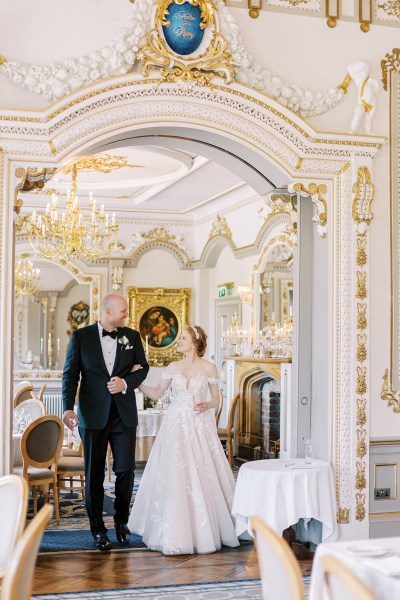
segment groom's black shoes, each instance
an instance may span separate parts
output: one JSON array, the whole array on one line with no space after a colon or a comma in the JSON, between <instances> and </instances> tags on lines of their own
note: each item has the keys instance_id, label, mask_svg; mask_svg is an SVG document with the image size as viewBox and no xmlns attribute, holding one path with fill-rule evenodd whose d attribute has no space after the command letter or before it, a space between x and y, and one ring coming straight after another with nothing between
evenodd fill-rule
<instances>
[{"instance_id":1,"label":"groom's black shoes","mask_svg":"<svg viewBox=\"0 0 400 600\"><path fill-rule=\"evenodd\" d=\"M107 532L96 532L98 533L93 533L94 541L95 547L102 551L106 551L111 550L111 543L106 533Z\"/></svg>"},{"instance_id":2,"label":"groom's black shoes","mask_svg":"<svg viewBox=\"0 0 400 600\"><path fill-rule=\"evenodd\" d=\"M126 546L129 544L131 532L125 524L115 522L116 537L120 545Z\"/></svg>"}]
</instances>

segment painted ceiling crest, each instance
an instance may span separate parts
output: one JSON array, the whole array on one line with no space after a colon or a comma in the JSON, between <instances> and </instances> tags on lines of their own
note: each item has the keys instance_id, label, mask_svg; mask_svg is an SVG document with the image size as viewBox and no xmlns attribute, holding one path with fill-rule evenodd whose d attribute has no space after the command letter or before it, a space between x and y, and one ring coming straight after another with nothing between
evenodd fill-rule
<instances>
[{"instance_id":1,"label":"painted ceiling crest","mask_svg":"<svg viewBox=\"0 0 400 600\"><path fill-rule=\"evenodd\" d=\"M154 19L160 12L160 5L169 5L165 7L170 11L173 5L184 6L185 9L199 6L204 27L204 4L212 8L218 27L210 46L214 44L213 55L209 60L196 62L200 74L206 62L209 67L216 63L215 56L219 53L228 64L228 55L230 61L229 72L236 80L266 94L302 117L306 118L326 112L338 104L346 91L343 85L326 90L311 91L286 82L266 67L255 62L246 50L245 44L240 34L239 27L230 11L221 0L160 0L155 10L152 0L136 0L126 26L107 44L102 48L80 57L67 59L61 62L51 62L45 65L37 65L18 62L0 55L0 73L16 84L31 92L42 95L52 101L62 98L77 89L96 81L123 74L139 69L139 58L147 51L147 67L149 60L149 53L154 54ZM155 54L158 61L157 66L162 67L161 50L159 42ZM198 82L206 86L209 80L198 76ZM173 80L177 72L175 68L167 70ZM142 59L142 72L147 76L148 70ZM169 41L164 21L162 25L164 36ZM183 64L183 70L188 69L189 57ZM228 74L228 65L224 71ZM230 77L224 77L228 82Z\"/></svg>"}]
</instances>

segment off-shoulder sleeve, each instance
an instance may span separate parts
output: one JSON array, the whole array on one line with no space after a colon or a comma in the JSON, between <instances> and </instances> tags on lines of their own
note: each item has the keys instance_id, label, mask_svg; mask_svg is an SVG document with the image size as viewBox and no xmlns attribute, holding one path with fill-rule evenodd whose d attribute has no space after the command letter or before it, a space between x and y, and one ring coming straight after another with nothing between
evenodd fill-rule
<instances>
[{"instance_id":1,"label":"off-shoulder sleeve","mask_svg":"<svg viewBox=\"0 0 400 600\"><path fill-rule=\"evenodd\" d=\"M162 371L162 376L161 374L162 379L172 379L173 377L173 373L167 368Z\"/></svg>"},{"instance_id":2,"label":"off-shoulder sleeve","mask_svg":"<svg viewBox=\"0 0 400 600\"><path fill-rule=\"evenodd\" d=\"M208 383L212 385L218 385L219 383L219 379L217 378L208 378Z\"/></svg>"}]
</instances>

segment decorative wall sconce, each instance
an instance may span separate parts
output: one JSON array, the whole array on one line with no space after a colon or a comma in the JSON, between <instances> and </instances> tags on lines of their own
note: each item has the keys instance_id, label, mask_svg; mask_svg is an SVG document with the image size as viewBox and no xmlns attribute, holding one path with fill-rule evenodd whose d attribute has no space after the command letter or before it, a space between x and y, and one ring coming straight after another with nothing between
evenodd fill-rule
<instances>
[{"instance_id":1,"label":"decorative wall sconce","mask_svg":"<svg viewBox=\"0 0 400 600\"><path fill-rule=\"evenodd\" d=\"M123 280L123 268L122 266L112 267L111 277L112 289L116 291L118 291L120 288L122 284Z\"/></svg>"},{"instance_id":2,"label":"decorative wall sconce","mask_svg":"<svg viewBox=\"0 0 400 600\"><path fill-rule=\"evenodd\" d=\"M251 289L249 285L238 285L237 290L239 297L241 303L246 303L250 305L251 305L253 300L253 294Z\"/></svg>"}]
</instances>

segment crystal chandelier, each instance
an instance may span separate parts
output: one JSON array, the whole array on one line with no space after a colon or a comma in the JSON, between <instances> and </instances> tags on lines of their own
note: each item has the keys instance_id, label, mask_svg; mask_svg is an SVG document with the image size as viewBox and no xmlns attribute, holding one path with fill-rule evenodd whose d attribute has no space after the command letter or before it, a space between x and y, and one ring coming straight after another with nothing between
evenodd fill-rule
<instances>
[{"instance_id":1,"label":"crystal chandelier","mask_svg":"<svg viewBox=\"0 0 400 600\"><path fill-rule=\"evenodd\" d=\"M237 313L235 312L231 319L230 327L222 335L224 346L228 346L228 350L230 350L232 356L241 356L243 352L243 345L247 340L247 331L242 329Z\"/></svg>"},{"instance_id":2,"label":"crystal chandelier","mask_svg":"<svg viewBox=\"0 0 400 600\"><path fill-rule=\"evenodd\" d=\"M41 276L39 268L34 268L32 261L25 260L16 262L15 269L15 293L20 296L25 295L32 295L39 290Z\"/></svg>"},{"instance_id":3,"label":"crystal chandelier","mask_svg":"<svg viewBox=\"0 0 400 600\"><path fill-rule=\"evenodd\" d=\"M57 196L53 194L51 203L47 204L46 213L33 213L28 224L28 234L31 245L35 252L49 259L58 258L70 259L75 258L83 258L89 260L104 258L110 254L117 246L118 242L117 236L118 226L115 221L115 213L109 221L109 215L104 212L104 204L99 210L96 206L96 202L90 193L89 210L83 212L79 206L77 194L77 169L76 164L71 167L72 177L72 186L71 193L67 192L67 200L65 209L58 209L57 202Z\"/></svg>"}]
</instances>

